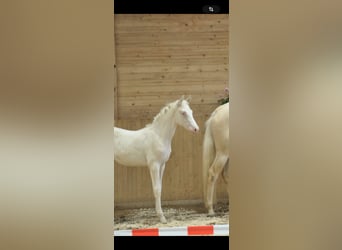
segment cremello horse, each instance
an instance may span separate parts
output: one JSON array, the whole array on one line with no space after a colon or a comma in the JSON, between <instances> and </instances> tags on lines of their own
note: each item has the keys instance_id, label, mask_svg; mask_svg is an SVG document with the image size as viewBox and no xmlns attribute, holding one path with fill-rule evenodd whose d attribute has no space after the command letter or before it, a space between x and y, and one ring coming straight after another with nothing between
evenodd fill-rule
<instances>
[{"instance_id":1,"label":"cremello horse","mask_svg":"<svg viewBox=\"0 0 342 250\"><path fill-rule=\"evenodd\" d=\"M154 118L152 123L141 129L137 130L130 130L114 127L114 160L120 164L127 166L148 166L152 182L153 190L155 201L155 206L156 212L159 217L161 222L166 223L166 220L161 207L161 203L162 181L165 165L169 158L171 153L171 143L178 124L179 125L193 132L198 132L199 128L193 117L192 111L189 105L189 99L184 99L184 95L180 99L166 105Z\"/></svg>"},{"instance_id":2,"label":"cremello horse","mask_svg":"<svg viewBox=\"0 0 342 250\"><path fill-rule=\"evenodd\" d=\"M218 107L217 107L206 122L206 127L204 135L203 146L203 189L204 201L205 205L208 210L209 215L214 215L213 204L213 199L215 184L220 174L221 174L226 184L228 193L228 174L229 152L228 142L229 140L229 102Z\"/></svg>"}]
</instances>

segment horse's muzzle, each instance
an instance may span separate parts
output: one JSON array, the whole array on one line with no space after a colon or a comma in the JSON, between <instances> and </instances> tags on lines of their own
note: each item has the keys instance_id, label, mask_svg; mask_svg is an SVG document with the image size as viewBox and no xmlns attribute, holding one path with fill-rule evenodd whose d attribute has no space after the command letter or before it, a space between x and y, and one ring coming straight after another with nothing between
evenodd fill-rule
<instances>
[{"instance_id":1,"label":"horse's muzzle","mask_svg":"<svg viewBox=\"0 0 342 250\"><path fill-rule=\"evenodd\" d=\"M195 133L197 133L199 130L198 126L197 128L195 127L190 129L192 130L191 131Z\"/></svg>"}]
</instances>

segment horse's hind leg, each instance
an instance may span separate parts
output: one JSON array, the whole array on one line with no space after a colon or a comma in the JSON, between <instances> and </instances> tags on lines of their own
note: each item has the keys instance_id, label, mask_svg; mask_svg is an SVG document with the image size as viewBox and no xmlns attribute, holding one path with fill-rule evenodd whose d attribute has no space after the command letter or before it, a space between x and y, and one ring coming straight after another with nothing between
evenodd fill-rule
<instances>
[{"instance_id":1,"label":"horse's hind leg","mask_svg":"<svg viewBox=\"0 0 342 250\"><path fill-rule=\"evenodd\" d=\"M229 195L228 180L228 170L229 162L229 158L228 158L226 163L222 172L222 176L226 185L226 187L228 198L228 205L229 203Z\"/></svg>"},{"instance_id":2,"label":"horse's hind leg","mask_svg":"<svg viewBox=\"0 0 342 250\"><path fill-rule=\"evenodd\" d=\"M161 197L162 185L162 181L161 177L160 168L161 167L158 163L154 163L149 166L150 174L152 182L153 190L155 201L155 206L156 212L159 217L161 222L166 224L166 220L161 207Z\"/></svg>"},{"instance_id":3,"label":"horse's hind leg","mask_svg":"<svg viewBox=\"0 0 342 250\"><path fill-rule=\"evenodd\" d=\"M214 215L213 204L213 198L215 186L216 180L217 182L218 177L222 172L226 162L228 158L228 156L218 153L215 158L212 165L210 167L208 173L207 195L206 199L207 199L206 205L207 203L208 214L210 215Z\"/></svg>"}]
</instances>

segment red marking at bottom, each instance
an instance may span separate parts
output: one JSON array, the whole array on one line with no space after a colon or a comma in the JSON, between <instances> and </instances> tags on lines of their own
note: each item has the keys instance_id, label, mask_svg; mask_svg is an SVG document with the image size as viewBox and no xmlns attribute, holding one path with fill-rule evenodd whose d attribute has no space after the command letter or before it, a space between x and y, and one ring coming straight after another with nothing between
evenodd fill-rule
<instances>
[{"instance_id":1,"label":"red marking at bottom","mask_svg":"<svg viewBox=\"0 0 342 250\"><path fill-rule=\"evenodd\" d=\"M214 233L214 229L212 225L210 227L210 225L208 226L189 226L188 229L188 235L212 235Z\"/></svg>"},{"instance_id":2,"label":"red marking at bottom","mask_svg":"<svg viewBox=\"0 0 342 250\"><path fill-rule=\"evenodd\" d=\"M132 236L159 236L159 232L158 228L150 228L148 229L133 229L132 232Z\"/></svg>"}]
</instances>

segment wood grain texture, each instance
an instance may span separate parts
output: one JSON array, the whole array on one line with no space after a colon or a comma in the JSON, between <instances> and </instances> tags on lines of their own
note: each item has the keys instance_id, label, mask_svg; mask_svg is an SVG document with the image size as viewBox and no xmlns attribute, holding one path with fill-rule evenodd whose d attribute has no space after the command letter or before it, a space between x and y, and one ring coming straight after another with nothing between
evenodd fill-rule
<instances>
[{"instance_id":1,"label":"wood grain texture","mask_svg":"<svg viewBox=\"0 0 342 250\"><path fill-rule=\"evenodd\" d=\"M122 15L115 15L115 36L117 71L117 119L129 119L152 118L155 113L159 112L159 107L184 95L193 95L193 105L209 106L212 108L223 93L224 88L229 85L228 55L229 29L227 14L210 15L202 14L193 15L189 14L126 14ZM198 112L208 114L208 108L199 108Z\"/></svg>"}]
</instances>

